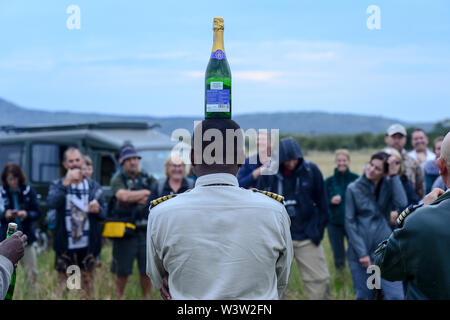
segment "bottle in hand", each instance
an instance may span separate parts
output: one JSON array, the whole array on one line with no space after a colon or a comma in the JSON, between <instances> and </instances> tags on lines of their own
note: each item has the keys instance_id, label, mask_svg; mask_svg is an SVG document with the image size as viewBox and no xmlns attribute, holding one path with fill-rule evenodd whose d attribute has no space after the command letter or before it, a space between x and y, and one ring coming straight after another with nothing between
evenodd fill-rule
<instances>
[{"instance_id":1,"label":"bottle in hand","mask_svg":"<svg viewBox=\"0 0 450 320\"><path fill-rule=\"evenodd\" d=\"M13 295L16 281L16 270L15 267L11 277L11 281L9 286L8 289L7 293L5 297L5 300L12 300ZM15 223L9 223L8 225L7 234L6 238L8 238L18 230L18 225Z\"/></svg>"}]
</instances>

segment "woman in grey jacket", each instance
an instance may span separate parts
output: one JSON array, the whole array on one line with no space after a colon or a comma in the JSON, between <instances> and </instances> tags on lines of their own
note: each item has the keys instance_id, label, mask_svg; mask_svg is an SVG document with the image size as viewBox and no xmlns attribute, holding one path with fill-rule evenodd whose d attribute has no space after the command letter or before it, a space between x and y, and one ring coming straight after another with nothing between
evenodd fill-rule
<instances>
[{"instance_id":1,"label":"woman in grey jacket","mask_svg":"<svg viewBox=\"0 0 450 320\"><path fill-rule=\"evenodd\" d=\"M379 152L373 155L363 175L348 186L346 197L345 228L348 235L348 260L357 299L371 299L373 294L367 283L369 276L367 269L374 259L374 252L378 245L391 234L392 230L390 226L390 214L393 207L407 207L407 198L400 179L397 175L399 165L394 158L383 152ZM386 299L403 299L403 291L401 282L391 282L381 279L381 285Z\"/></svg>"}]
</instances>

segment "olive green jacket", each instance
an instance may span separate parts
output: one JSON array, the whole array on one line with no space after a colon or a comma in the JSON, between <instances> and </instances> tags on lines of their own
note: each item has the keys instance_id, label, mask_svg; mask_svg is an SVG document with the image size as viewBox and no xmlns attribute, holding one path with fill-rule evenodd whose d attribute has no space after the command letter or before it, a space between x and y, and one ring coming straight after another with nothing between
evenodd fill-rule
<instances>
[{"instance_id":1,"label":"olive green jacket","mask_svg":"<svg viewBox=\"0 0 450 320\"><path fill-rule=\"evenodd\" d=\"M450 207L450 192L447 192L429 205L419 207L406 217L402 227L393 231L388 240L381 243L375 253L375 264L379 266L382 278L390 281L407 280L407 286L406 299L450 299Z\"/></svg>"}]
</instances>

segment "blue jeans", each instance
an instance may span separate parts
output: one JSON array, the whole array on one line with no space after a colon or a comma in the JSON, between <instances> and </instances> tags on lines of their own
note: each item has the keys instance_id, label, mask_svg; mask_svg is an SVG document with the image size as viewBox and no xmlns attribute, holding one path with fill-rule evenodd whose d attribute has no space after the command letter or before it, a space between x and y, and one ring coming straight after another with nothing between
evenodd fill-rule
<instances>
[{"instance_id":1,"label":"blue jeans","mask_svg":"<svg viewBox=\"0 0 450 320\"><path fill-rule=\"evenodd\" d=\"M347 236L344 225L337 225L329 223L327 227L328 231L328 235L331 246L333 253L334 259L334 263L336 268L345 267L345 262L346 256L344 244L344 238L347 238Z\"/></svg>"},{"instance_id":2,"label":"blue jeans","mask_svg":"<svg viewBox=\"0 0 450 320\"><path fill-rule=\"evenodd\" d=\"M356 300L372 300L373 291L367 287L367 280L371 274L368 274L366 270L358 261L350 260L348 261L352 277L354 289L356 294ZM404 298L403 286L401 281L397 281L393 282L385 280L381 278L381 288L383 291L386 300L403 300Z\"/></svg>"}]
</instances>

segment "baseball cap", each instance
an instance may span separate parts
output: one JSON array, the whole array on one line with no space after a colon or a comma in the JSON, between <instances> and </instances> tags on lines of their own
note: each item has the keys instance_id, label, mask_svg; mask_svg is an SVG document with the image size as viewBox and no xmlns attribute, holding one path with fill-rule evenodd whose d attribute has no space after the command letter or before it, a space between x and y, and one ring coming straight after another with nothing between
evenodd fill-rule
<instances>
[{"instance_id":1,"label":"baseball cap","mask_svg":"<svg viewBox=\"0 0 450 320\"><path fill-rule=\"evenodd\" d=\"M135 149L131 146L125 146L120 152L119 158L120 160L120 165L122 165L124 161L130 158L134 158L135 157L141 159L142 157L138 155Z\"/></svg>"},{"instance_id":2,"label":"baseball cap","mask_svg":"<svg viewBox=\"0 0 450 320\"><path fill-rule=\"evenodd\" d=\"M399 133L405 136L407 135L407 134L406 130L404 126L400 124L392 124L387 130L387 135L391 136L397 133Z\"/></svg>"}]
</instances>

